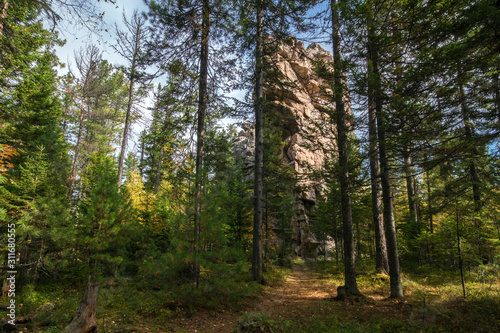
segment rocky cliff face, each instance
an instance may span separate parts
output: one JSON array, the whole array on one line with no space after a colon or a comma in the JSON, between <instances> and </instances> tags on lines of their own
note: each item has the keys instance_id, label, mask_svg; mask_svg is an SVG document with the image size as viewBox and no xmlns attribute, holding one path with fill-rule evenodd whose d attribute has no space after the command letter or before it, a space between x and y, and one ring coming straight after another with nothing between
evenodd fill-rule
<instances>
[{"instance_id":1,"label":"rocky cliff face","mask_svg":"<svg viewBox=\"0 0 500 333\"><path fill-rule=\"evenodd\" d=\"M316 75L313 66L314 61L323 60L327 62L332 62L333 58L330 52L324 50L317 44L312 44L306 49L301 41L290 40L279 44L277 48L267 60L269 65L268 77L279 78L279 84L268 79L264 92L267 103L265 111L273 120L273 131L281 132L285 143L285 147L282 155L288 165L297 173L301 190L294 192L294 204L295 212L291 222L293 229L294 253L304 256L313 256L317 254L318 248L318 243L309 226L311 210L316 202L316 197L322 190L323 185L320 181L314 180L313 173L322 169L335 147L335 126L330 120L331 108L332 104L325 95L330 92L324 90L325 82ZM250 172L254 165L254 138L252 125L245 125L235 141L235 153L242 158ZM276 42L269 39L271 45Z\"/></svg>"}]
</instances>

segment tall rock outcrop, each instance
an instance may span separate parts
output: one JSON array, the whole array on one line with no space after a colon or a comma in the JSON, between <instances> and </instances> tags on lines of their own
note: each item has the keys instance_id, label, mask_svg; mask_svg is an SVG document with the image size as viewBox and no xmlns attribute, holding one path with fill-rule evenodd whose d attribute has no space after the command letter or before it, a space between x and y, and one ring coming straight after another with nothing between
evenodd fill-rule
<instances>
[{"instance_id":1,"label":"tall rock outcrop","mask_svg":"<svg viewBox=\"0 0 500 333\"><path fill-rule=\"evenodd\" d=\"M290 222L293 228L293 248L295 253L304 256L313 256L317 254L318 241L310 229L310 213L316 202L317 195L322 192L323 183L311 176L316 172L321 170L335 149L335 126L331 121L329 115L332 109L332 100L325 96L332 92L324 89L328 85L316 75L314 68L314 62L320 60L327 62L333 62L333 58L330 52L323 50L316 42L305 49L303 42L297 42L293 39L276 44L275 40L268 38L268 50L271 55L267 57L265 96L267 102L265 111L272 119L272 131L282 132L282 138L285 143L282 155L289 167L297 173L299 189L294 191L294 206L295 212ZM254 165L254 141L253 128L249 125L244 125L235 142L235 151L243 160L250 172Z\"/></svg>"}]
</instances>

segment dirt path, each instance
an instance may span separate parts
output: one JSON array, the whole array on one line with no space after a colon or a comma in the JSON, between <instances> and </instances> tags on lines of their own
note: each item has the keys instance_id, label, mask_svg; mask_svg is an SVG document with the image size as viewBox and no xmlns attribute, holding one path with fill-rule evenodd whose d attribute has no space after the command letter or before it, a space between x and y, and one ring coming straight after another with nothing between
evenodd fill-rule
<instances>
[{"instance_id":1,"label":"dirt path","mask_svg":"<svg viewBox=\"0 0 500 333\"><path fill-rule=\"evenodd\" d=\"M259 313L264 312L275 318L290 318L300 316L314 315L319 300L325 299L333 297L336 289L326 281L321 279L314 273L308 270L304 262L293 263L293 273L279 286L267 288L266 292L261 296L257 302L249 307L245 312ZM180 332L186 332L203 333L214 332L229 333L233 331L242 315L242 313L227 312L214 314L204 313L197 313L193 318L185 319L181 319L174 324L175 331Z\"/></svg>"}]
</instances>

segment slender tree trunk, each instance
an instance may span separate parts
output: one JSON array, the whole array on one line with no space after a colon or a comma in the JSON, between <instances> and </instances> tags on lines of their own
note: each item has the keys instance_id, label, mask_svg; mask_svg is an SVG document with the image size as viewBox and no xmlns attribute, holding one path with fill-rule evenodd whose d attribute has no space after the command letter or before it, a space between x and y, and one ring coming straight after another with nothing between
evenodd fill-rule
<instances>
[{"instance_id":1,"label":"slender tree trunk","mask_svg":"<svg viewBox=\"0 0 500 333\"><path fill-rule=\"evenodd\" d=\"M68 198L69 202L72 199L73 195L74 188L76 180L76 176L80 149L82 138L84 123L84 118L85 106L84 102L82 102L80 110L79 125L79 129L77 137L77 143L75 148L75 152L70 181L70 184L68 194Z\"/></svg>"},{"instance_id":2,"label":"slender tree trunk","mask_svg":"<svg viewBox=\"0 0 500 333\"><path fill-rule=\"evenodd\" d=\"M361 234L359 219L356 219L355 225L356 229L356 260L361 260L362 254Z\"/></svg>"},{"instance_id":3,"label":"slender tree trunk","mask_svg":"<svg viewBox=\"0 0 500 333\"><path fill-rule=\"evenodd\" d=\"M159 154L157 167L155 179L155 184L154 193L157 193L160 185L161 175L161 171L163 160L164 149L164 145L163 140L160 140L161 149L160 150ZM167 111L165 115L164 123L162 129L161 136L163 136L167 129L169 124L168 119L169 115L169 111L167 107Z\"/></svg>"},{"instance_id":4,"label":"slender tree trunk","mask_svg":"<svg viewBox=\"0 0 500 333\"><path fill-rule=\"evenodd\" d=\"M394 218L393 204L390 181L390 173L386 147L386 131L385 116L382 112L380 89L377 89L376 99L377 109L377 119L379 143L379 150L381 170L381 178L384 212L384 220L387 246L389 263L389 271L391 291L391 298L403 298L403 293L400 272L395 221Z\"/></svg>"},{"instance_id":5,"label":"slender tree trunk","mask_svg":"<svg viewBox=\"0 0 500 333\"><path fill-rule=\"evenodd\" d=\"M336 263L338 266L339 262L339 247L340 247L338 234L337 215L336 206L335 202L333 202L334 210L333 208L334 214L333 214L334 234L335 247L336 259Z\"/></svg>"},{"instance_id":6,"label":"slender tree trunk","mask_svg":"<svg viewBox=\"0 0 500 333\"><path fill-rule=\"evenodd\" d=\"M375 239L375 267L377 272L389 272L385 233L384 228L381 191L379 166L378 159L376 113L374 93L375 94L374 84L376 79L373 75L373 61L377 62L376 49L376 42L374 32L374 28L370 11L369 15L368 44L368 102L369 124L369 138L370 156L369 154L370 170L371 191L372 199L372 211Z\"/></svg>"},{"instance_id":7,"label":"slender tree trunk","mask_svg":"<svg viewBox=\"0 0 500 333\"><path fill-rule=\"evenodd\" d=\"M372 85L371 92L373 95L373 103L375 110L377 134L379 147L378 151L381 171L381 180L383 209L383 213L389 270L391 293L391 297L396 298L403 298L403 293L400 272L398 251L397 246L397 240L392 198L390 179L390 173L387 153L386 130L386 124L385 115L383 111L382 91L379 64L379 52L376 32L376 28L374 24L373 14L370 7L369 19L371 25L369 30L370 34L370 44L371 76L369 79L370 85Z\"/></svg>"},{"instance_id":8,"label":"slender tree trunk","mask_svg":"<svg viewBox=\"0 0 500 333\"><path fill-rule=\"evenodd\" d=\"M254 214L253 237L252 276L252 279L260 283L264 283L263 273L262 242L263 206L263 114L263 19L263 11L262 2L258 0L257 15L256 50L255 49L256 71L256 76L254 96L255 120L255 160L254 183Z\"/></svg>"},{"instance_id":9,"label":"slender tree trunk","mask_svg":"<svg viewBox=\"0 0 500 333\"><path fill-rule=\"evenodd\" d=\"M379 147L380 161L382 172L382 186L384 209L384 220L386 236L389 264L389 270L391 290L391 297L396 298L402 298L403 294L401 280L399 262L399 258L397 246L397 240L392 198L390 182L390 175L388 163L388 159L386 150L385 125L384 116L377 111L379 139Z\"/></svg>"},{"instance_id":10,"label":"slender tree trunk","mask_svg":"<svg viewBox=\"0 0 500 333\"><path fill-rule=\"evenodd\" d=\"M142 178L143 176L143 172L144 158L145 144L143 139L145 134L145 130L144 129L141 135L141 149L140 166L139 168L140 172Z\"/></svg>"},{"instance_id":11,"label":"slender tree trunk","mask_svg":"<svg viewBox=\"0 0 500 333\"><path fill-rule=\"evenodd\" d=\"M265 212L265 217L264 222L265 220L265 227L264 225L265 230L264 241L264 267L265 271L267 271L269 263L269 217L268 204L267 197L268 193L266 191L265 193L265 208L264 206Z\"/></svg>"},{"instance_id":12,"label":"slender tree trunk","mask_svg":"<svg viewBox=\"0 0 500 333\"><path fill-rule=\"evenodd\" d=\"M417 196L416 191L416 187L414 178L413 173L413 163L410 150L408 147L405 147L404 154L404 169L405 177L406 181L407 195L410 217L411 222L416 229L417 233L412 236L417 237L419 232L419 216L418 212L419 212Z\"/></svg>"},{"instance_id":13,"label":"slender tree trunk","mask_svg":"<svg viewBox=\"0 0 500 333\"><path fill-rule=\"evenodd\" d=\"M159 188L160 183L161 173L162 159L164 151L164 148L162 147L159 154L157 168L156 172L155 181L154 193L157 193Z\"/></svg>"},{"instance_id":14,"label":"slender tree trunk","mask_svg":"<svg viewBox=\"0 0 500 333\"><path fill-rule=\"evenodd\" d=\"M340 25L338 5L338 0L331 0L332 16L332 37L334 58L335 82L335 109L337 128L337 141L339 156L340 173L339 178L341 193L341 205L343 229L344 250L345 285L347 294L360 294L357 285L355 267L355 262L354 239L352 214L350 180L348 156L348 126L347 114L344 103L344 75L341 62L340 29Z\"/></svg>"},{"instance_id":15,"label":"slender tree trunk","mask_svg":"<svg viewBox=\"0 0 500 333\"><path fill-rule=\"evenodd\" d=\"M236 224L238 229L237 230L236 238L238 246L240 246L242 241L242 230L243 226L242 217L242 212L243 208L241 204L241 193L240 195L240 203L239 201L237 205Z\"/></svg>"},{"instance_id":16,"label":"slender tree trunk","mask_svg":"<svg viewBox=\"0 0 500 333\"><path fill-rule=\"evenodd\" d=\"M133 105L133 99L134 81L133 74L135 70L135 65L133 60L132 66L129 91L126 116L123 134L122 139L121 149L119 158L118 173L118 192L120 192L121 181L123 174L123 167L128 138L129 132L130 122L130 118Z\"/></svg>"},{"instance_id":17,"label":"slender tree trunk","mask_svg":"<svg viewBox=\"0 0 500 333\"><path fill-rule=\"evenodd\" d=\"M463 297L466 298L466 291L464 278L463 267L461 252L460 241L459 222L459 215L457 211L456 216L456 223L457 241L457 245L459 261L459 267L461 275L461 280L463 292Z\"/></svg>"},{"instance_id":18,"label":"slender tree trunk","mask_svg":"<svg viewBox=\"0 0 500 333\"><path fill-rule=\"evenodd\" d=\"M200 60L200 72L199 93L198 116L197 138L196 153L196 182L195 186L196 190L194 204L194 249L197 253L200 234L200 222L199 218L201 211L201 203L203 170L202 169L204 138L205 119L207 107L207 102L208 94L207 90L208 72L209 33L210 25L210 13L209 0L203 0L202 15L202 32ZM194 280L197 287L199 284L199 266L195 263L194 272Z\"/></svg>"},{"instance_id":19,"label":"slender tree trunk","mask_svg":"<svg viewBox=\"0 0 500 333\"><path fill-rule=\"evenodd\" d=\"M431 235L434 231L433 218L433 212L431 196L431 189L429 172L427 169L425 173L426 174L427 188L428 211L429 217L429 225Z\"/></svg>"},{"instance_id":20,"label":"slender tree trunk","mask_svg":"<svg viewBox=\"0 0 500 333\"><path fill-rule=\"evenodd\" d=\"M470 116L468 107L466 102L466 98L463 85L459 83L459 89L461 108L467 144L472 146L472 150L473 158L476 158L479 154L474 141L474 133L471 124ZM478 174L478 170L476 162L472 158L469 164L469 171L472 185L473 193L473 197L476 211L480 211L482 207L481 197L480 182Z\"/></svg>"},{"instance_id":21,"label":"slender tree trunk","mask_svg":"<svg viewBox=\"0 0 500 333\"><path fill-rule=\"evenodd\" d=\"M4 1L2 5L2 8L0 14L0 35L2 35L3 34L4 22L7 15L8 5L9 5L9 1Z\"/></svg>"}]
</instances>

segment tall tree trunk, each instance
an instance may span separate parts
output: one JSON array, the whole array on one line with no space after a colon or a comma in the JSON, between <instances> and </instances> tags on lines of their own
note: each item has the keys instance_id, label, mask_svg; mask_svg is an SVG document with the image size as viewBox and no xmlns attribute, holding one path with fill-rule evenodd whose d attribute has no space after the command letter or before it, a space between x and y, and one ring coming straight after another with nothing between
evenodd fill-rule
<instances>
[{"instance_id":1,"label":"tall tree trunk","mask_svg":"<svg viewBox=\"0 0 500 333\"><path fill-rule=\"evenodd\" d=\"M344 103L344 75L341 61L340 30L340 25L338 5L338 0L332 0L330 4L332 11L332 41L333 45L335 78L334 86L335 94L335 109L337 128L337 141L339 156L340 173L339 178L341 194L341 205L343 229L344 250L345 285L347 294L360 294L357 285L355 267L355 262L354 239L352 214L351 199L350 179L348 159L348 133L347 114Z\"/></svg>"},{"instance_id":2,"label":"tall tree trunk","mask_svg":"<svg viewBox=\"0 0 500 333\"><path fill-rule=\"evenodd\" d=\"M196 149L196 173L195 177L196 181L195 186L196 190L194 204L194 251L197 252L200 235L200 222L199 218L201 211L201 202L203 170L202 169L203 155L204 137L205 119L207 107L207 102L208 94L207 90L208 70L209 37L210 21L210 13L209 0L203 0L202 13L202 23L201 30L202 34L201 42L200 65L199 97L198 112L197 142ZM195 263L194 272L194 281L197 287L199 284L199 266Z\"/></svg>"},{"instance_id":3,"label":"tall tree trunk","mask_svg":"<svg viewBox=\"0 0 500 333\"><path fill-rule=\"evenodd\" d=\"M386 145L386 127L385 116L382 112L382 104L380 92L380 86L378 86L376 95L377 115L377 119L379 143L379 150L381 170L381 178L384 213L383 211L389 264L389 270L391 293L391 298L403 298L403 293L400 272L395 221L394 217L393 204L390 181L390 173ZM378 70L374 72L378 75Z\"/></svg>"},{"instance_id":4,"label":"tall tree trunk","mask_svg":"<svg viewBox=\"0 0 500 333\"><path fill-rule=\"evenodd\" d=\"M133 97L134 81L133 74L135 70L135 65L133 61L131 71L130 80L130 84L128 98L126 117L122 139L121 149L119 158L118 173L118 192L120 192L121 181L123 174L123 167L126 149L128 139L130 123L130 117L133 105Z\"/></svg>"},{"instance_id":5,"label":"tall tree trunk","mask_svg":"<svg viewBox=\"0 0 500 333\"><path fill-rule=\"evenodd\" d=\"M479 154L474 141L474 133L471 125L470 114L466 101L466 98L463 85L459 83L459 91L460 97L461 111L463 119L465 134L467 143L466 144L471 146L473 158L476 158ZM481 197L480 182L478 174L478 170L476 162L472 158L469 163L469 172L471 180L473 192L473 198L475 206L475 211L480 211L482 207Z\"/></svg>"},{"instance_id":6,"label":"tall tree trunk","mask_svg":"<svg viewBox=\"0 0 500 333\"><path fill-rule=\"evenodd\" d=\"M377 38L375 23L373 16L374 14L371 9L372 4L370 7L369 19L370 23L369 29L370 43L371 76L369 79L373 96L373 104L375 109L376 125L378 141L378 149L381 172L382 201L383 203L383 216L385 231L389 269L391 297L396 298L403 298L403 293L400 272L396 230L393 207L390 179L390 172L387 153L386 130L386 116L383 112L382 87L379 66L379 45Z\"/></svg>"},{"instance_id":7,"label":"tall tree trunk","mask_svg":"<svg viewBox=\"0 0 500 333\"><path fill-rule=\"evenodd\" d=\"M457 246L459 263L459 267L461 275L461 280L463 293L463 297L466 298L466 291L464 278L463 267L462 257L461 253L460 240L459 221L459 215L457 210L456 217L456 224L457 242Z\"/></svg>"},{"instance_id":8,"label":"tall tree trunk","mask_svg":"<svg viewBox=\"0 0 500 333\"><path fill-rule=\"evenodd\" d=\"M362 254L362 253L361 232L360 227L359 219L356 219L355 225L356 231L356 260L361 260Z\"/></svg>"},{"instance_id":9,"label":"tall tree trunk","mask_svg":"<svg viewBox=\"0 0 500 333\"><path fill-rule=\"evenodd\" d=\"M254 214L253 237L252 274L252 279L260 283L264 283L263 272L262 234L263 214L263 121L263 85L264 81L263 76L263 6L261 1L257 1L257 20L256 43L255 57L256 63L256 70L254 98L255 118L255 160L254 183Z\"/></svg>"},{"instance_id":10,"label":"tall tree trunk","mask_svg":"<svg viewBox=\"0 0 500 333\"><path fill-rule=\"evenodd\" d=\"M143 172L144 158L145 146L144 137L146 132L147 131L143 130L141 136L141 151L140 164L139 171L140 169L141 179L143 176Z\"/></svg>"},{"instance_id":11,"label":"tall tree trunk","mask_svg":"<svg viewBox=\"0 0 500 333\"><path fill-rule=\"evenodd\" d=\"M68 194L68 198L69 202L72 199L73 195L74 188L76 180L76 176L79 156L82 138L83 133L84 121L85 104L82 102L80 110L79 125L79 129L77 137L77 143L75 148L75 152L70 181L70 184Z\"/></svg>"},{"instance_id":12,"label":"tall tree trunk","mask_svg":"<svg viewBox=\"0 0 500 333\"><path fill-rule=\"evenodd\" d=\"M332 202L333 208L333 212L334 212L333 216L334 234L335 247L336 261L337 266L339 263L339 249L340 247L338 233L337 214L336 205L335 201Z\"/></svg>"},{"instance_id":13,"label":"tall tree trunk","mask_svg":"<svg viewBox=\"0 0 500 333\"><path fill-rule=\"evenodd\" d=\"M410 218L411 223L416 229L416 233L413 237L417 237L419 232L419 210L417 197L416 190L416 186L413 174L413 163L411 155L410 147L405 147L404 152L404 170L406 183L408 204L409 208Z\"/></svg>"},{"instance_id":14,"label":"tall tree trunk","mask_svg":"<svg viewBox=\"0 0 500 333\"><path fill-rule=\"evenodd\" d=\"M375 239L375 268L377 272L389 272L389 268L383 218L381 190L379 165L378 161L377 132L376 115L374 82L377 78L373 76L373 64L378 62L376 50L375 29L372 20L372 15L371 10L368 15L369 24L368 31L368 99L369 133L369 149L370 175L372 202L372 211Z\"/></svg>"},{"instance_id":15,"label":"tall tree trunk","mask_svg":"<svg viewBox=\"0 0 500 333\"><path fill-rule=\"evenodd\" d=\"M129 81L127 107L126 115L122 139L121 149L119 157L118 170L118 192L120 192L120 188L123 176L123 167L131 123L131 117L134 104L134 90L135 84L144 82L145 77L143 72L140 70L144 68L144 57L141 53L148 37L145 27L146 19L136 11L133 11L132 21L128 21L124 14L123 22L129 32L123 32L117 29L117 45L113 46L116 52L123 57L129 62L129 67L127 68Z\"/></svg>"},{"instance_id":16,"label":"tall tree trunk","mask_svg":"<svg viewBox=\"0 0 500 333\"><path fill-rule=\"evenodd\" d=\"M159 188L160 183L161 173L162 159L164 151L164 148L162 147L159 154L157 168L156 172L155 181L154 193L157 193Z\"/></svg>"},{"instance_id":17,"label":"tall tree trunk","mask_svg":"<svg viewBox=\"0 0 500 333\"><path fill-rule=\"evenodd\" d=\"M160 150L158 160L157 168L156 172L155 181L154 193L157 193L160 185L161 175L161 170L163 159L164 149L164 145L163 140L160 140L161 149ZM161 134L162 138L168 127L169 123L169 111L168 106L165 115L164 123L162 127Z\"/></svg>"},{"instance_id":18,"label":"tall tree trunk","mask_svg":"<svg viewBox=\"0 0 500 333\"><path fill-rule=\"evenodd\" d=\"M433 218L433 212L431 196L431 189L429 172L427 169L425 172L426 176L427 188L428 211L429 217L429 227L431 235L434 231Z\"/></svg>"},{"instance_id":19,"label":"tall tree trunk","mask_svg":"<svg viewBox=\"0 0 500 333\"><path fill-rule=\"evenodd\" d=\"M264 242L264 270L267 271L269 263L269 209L268 211L269 203L267 199L268 199L268 194L266 190L265 195L265 204L264 208L265 212L265 217L264 222L265 220L264 229L265 227Z\"/></svg>"}]
</instances>

